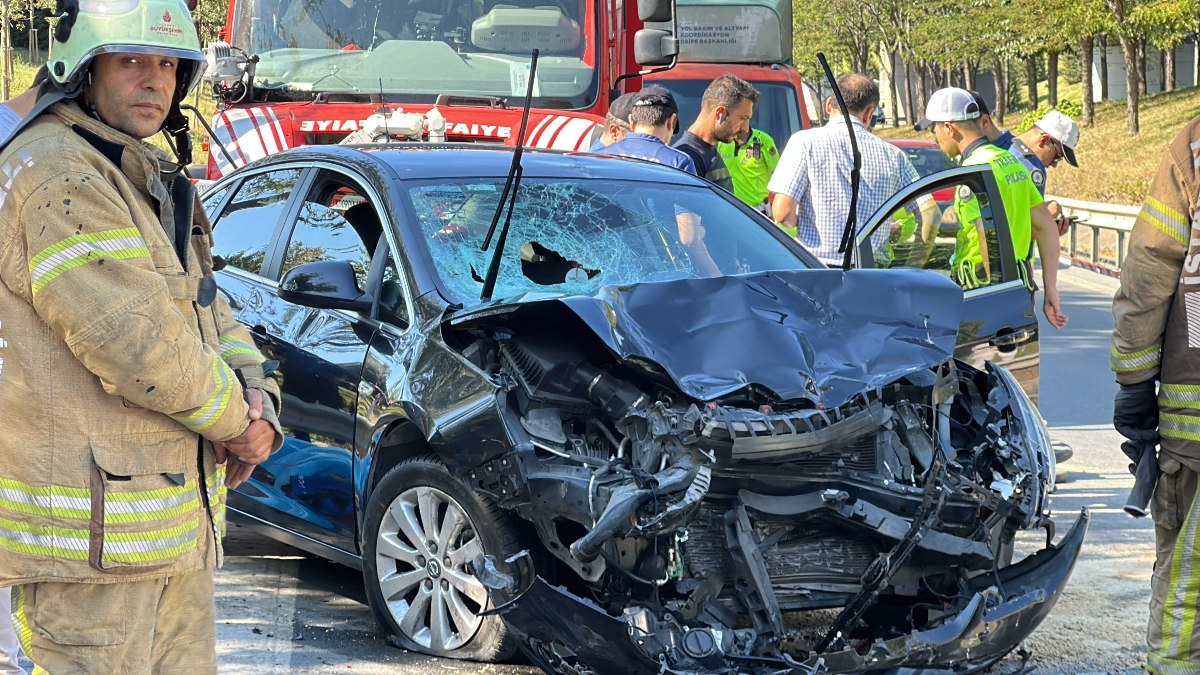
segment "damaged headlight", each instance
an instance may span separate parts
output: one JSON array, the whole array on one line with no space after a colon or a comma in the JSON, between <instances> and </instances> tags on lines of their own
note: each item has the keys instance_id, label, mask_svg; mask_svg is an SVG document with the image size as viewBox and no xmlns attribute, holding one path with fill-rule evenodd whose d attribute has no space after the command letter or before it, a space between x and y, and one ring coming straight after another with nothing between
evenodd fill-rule
<instances>
[{"instance_id":1,"label":"damaged headlight","mask_svg":"<svg viewBox=\"0 0 1200 675\"><path fill-rule=\"evenodd\" d=\"M1020 457L1016 458L1032 476L1027 494L1028 508L1023 510L1026 515L1022 525L1027 528L1039 527L1049 515L1048 496L1055 486L1055 461L1049 433L1044 420L1035 406L1014 377L1007 369L990 364L986 366L989 373L1007 393L1014 426L1006 436L1017 447Z\"/></svg>"}]
</instances>

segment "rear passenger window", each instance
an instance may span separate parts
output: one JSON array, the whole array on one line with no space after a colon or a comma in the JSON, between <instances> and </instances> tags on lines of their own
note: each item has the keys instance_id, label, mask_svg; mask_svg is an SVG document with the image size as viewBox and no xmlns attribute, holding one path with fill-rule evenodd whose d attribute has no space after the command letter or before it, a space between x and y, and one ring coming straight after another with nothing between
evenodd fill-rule
<instances>
[{"instance_id":1,"label":"rear passenger window","mask_svg":"<svg viewBox=\"0 0 1200 675\"><path fill-rule=\"evenodd\" d=\"M285 169L251 176L244 181L214 224L214 240L213 253L222 257L229 266L256 274L261 274L266 254L278 222L303 170L299 169Z\"/></svg>"}]
</instances>

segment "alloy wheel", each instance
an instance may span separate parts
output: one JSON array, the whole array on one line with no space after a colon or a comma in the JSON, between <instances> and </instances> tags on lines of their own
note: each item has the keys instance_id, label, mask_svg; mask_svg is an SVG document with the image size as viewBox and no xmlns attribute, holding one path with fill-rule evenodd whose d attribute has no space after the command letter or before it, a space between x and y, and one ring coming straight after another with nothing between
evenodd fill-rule
<instances>
[{"instance_id":1,"label":"alloy wheel","mask_svg":"<svg viewBox=\"0 0 1200 675\"><path fill-rule=\"evenodd\" d=\"M468 570L467 565L484 550L476 528L462 507L446 493L433 487L419 486L404 491L389 505L377 532L376 565L379 587L387 607L401 630L411 641L425 648L440 651L451 651L470 641L484 620L478 615L487 607L487 590Z\"/></svg>"}]
</instances>

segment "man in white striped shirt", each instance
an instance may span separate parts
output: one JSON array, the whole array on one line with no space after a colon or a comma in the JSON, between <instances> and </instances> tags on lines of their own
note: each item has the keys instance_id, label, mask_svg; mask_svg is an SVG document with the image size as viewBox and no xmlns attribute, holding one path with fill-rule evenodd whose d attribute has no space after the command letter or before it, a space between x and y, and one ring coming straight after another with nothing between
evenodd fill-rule
<instances>
[{"instance_id":1,"label":"man in white striped shirt","mask_svg":"<svg viewBox=\"0 0 1200 675\"><path fill-rule=\"evenodd\" d=\"M856 229L869 220L884 202L919 176L903 151L874 135L867 125L880 100L879 89L871 79L861 74L850 74L837 79L850 117L843 117L835 102L826 101L830 117L827 126L797 132L789 139L767 189L773 193L772 212L774 219L783 227L798 230L797 239L826 264L840 265L844 256L838 250L850 203L853 156L846 124L853 126L862 159ZM882 227L872 236L872 246L880 251L887 243L890 228Z\"/></svg>"}]
</instances>

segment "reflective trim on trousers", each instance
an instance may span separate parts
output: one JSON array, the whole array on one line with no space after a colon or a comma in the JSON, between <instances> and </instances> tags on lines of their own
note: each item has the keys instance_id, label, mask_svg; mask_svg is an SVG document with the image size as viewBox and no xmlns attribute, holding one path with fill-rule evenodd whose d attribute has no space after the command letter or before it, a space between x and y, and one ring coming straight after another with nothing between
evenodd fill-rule
<instances>
[{"instance_id":1,"label":"reflective trim on trousers","mask_svg":"<svg viewBox=\"0 0 1200 675\"><path fill-rule=\"evenodd\" d=\"M1119 352L1115 346L1110 349L1110 362L1111 368L1115 373L1131 372L1160 367L1163 347L1159 344L1142 350L1130 353Z\"/></svg>"},{"instance_id":2,"label":"reflective trim on trousers","mask_svg":"<svg viewBox=\"0 0 1200 675\"><path fill-rule=\"evenodd\" d=\"M1159 433L1165 437L1194 441L1200 441L1200 417L1194 415L1162 412L1160 416Z\"/></svg>"},{"instance_id":3,"label":"reflective trim on trousers","mask_svg":"<svg viewBox=\"0 0 1200 675\"><path fill-rule=\"evenodd\" d=\"M1174 659L1169 659L1162 657L1155 653L1147 654L1147 661L1146 668L1147 672L1156 675L1200 675L1200 663L1189 661L1181 661Z\"/></svg>"},{"instance_id":4,"label":"reflective trim on trousers","mask_svg":"<svg viewBox=\"0 0 1200 675\"><path fill-rule=\"evenodd\" d=\"M1200 525L1200 499L1194 498L1182 525L1172 552L1163 612L1161 645L1158 651L1148 654L1147 667L1162 673L1200 673L1200 664L1191 660L1193 651L1193 633L1196 628L1197 600L1200 595L1200 571L1195 563L1198 530Z\"/></svg>"},{"instance_id":5,"label":"reflective trim on trousers","mask_svg":"<svg viewBox=\"0 0 1200 675\"><path fill-rule=\"evenodd\" d=\"M36 665L37 658L33 652L32 641L32 628L28 618L25 597L22 587L18 586L11 589L15 603L15 607L13 611L13 619L21 649L28 658L36 664L29 675L49 675L47 671Z\"/></svg>"}]
</instances>

